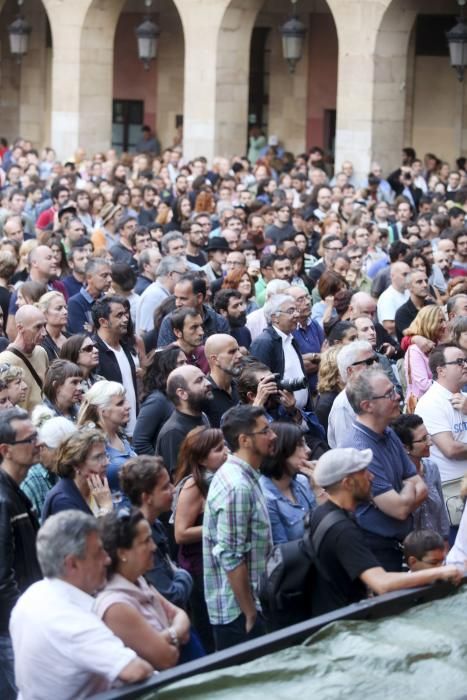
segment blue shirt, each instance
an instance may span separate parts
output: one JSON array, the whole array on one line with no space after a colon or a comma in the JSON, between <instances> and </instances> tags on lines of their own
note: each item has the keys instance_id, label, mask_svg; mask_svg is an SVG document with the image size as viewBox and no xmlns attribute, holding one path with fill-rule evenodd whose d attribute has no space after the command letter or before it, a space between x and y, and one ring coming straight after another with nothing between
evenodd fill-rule
<instances>
[{"instance_id":1,"label":"blue shirt","mask_svg":"<svg viewBox=\"0 0 467 700\"><path fill-rule=\"evenodd\" d=\"M131 457L137 456L131 447L129 442L125 438L121 438L124 446L124 450L123 452L113 447L106 441L106 452L107 456L110 461L107 467L107 478L111 492L120 491L119 474L122 465Z\"/></svg>"},{"instance_id":2,"label":"blue shirt","mask_svg":"<svg viewBox=\"0 0 467 700\"><path fill-rule=\"evenodd\" d=\"M87 291L83 286L79 292L68 300L68 331L73 334L85 332L85 323L90 324L91 328L93 326L91 310L95 300Z\"/></svg>"},{"instance_id":3,"label":"blue shirt","mask_svg":"<svg viewBox=\"0 0 467 700\"><path fill-rule=\"evenodd\" d=\"M324 340L324 331L318 322L312 319L305 328L300 326L292 333L297 342L299 349L302 354L311 353L319 353ZM308 376L310 390L314 391L316 389L318 380L318 373L315 373Z\"/></svg>"},{"instance_id":4,"label":"blue shirt","mask_svg":"<svg viewBox=\"0 0 467 700\"><path fill-rule=\"evenodd\" d=\"M289 500L274 483L272 479L263 475L260 478L260 485L266 499L272 531L274 545L302 538L304 531L304 516L316 507L316 500L307 478L301 474L297 474L291 481L290 487L296 502Z\"/></svg>"},{"instance_id":5,"label":"blue shirt","mask_svg":"<svg viewBox=\"0 0 467 700\"><path fill-rule=\"evenodd\" d=\"M400 440L391 428L386 428L382 434L377 433L355 420L351 433L343 442L341 447L353 447L360 450L370 448L373 452L373 458L368 468L373 475L372 490L372 498L393 490L399 494L403 487L403 481L417 474L415 466L411 461L405 451ZM374 534L400 541L413 529L413 519L412 514L404 520L400 520L385 514L375 506L372 501L360 505L357 509L356 514L358 523L362 529Z\"/></svg>"}]
</instances>

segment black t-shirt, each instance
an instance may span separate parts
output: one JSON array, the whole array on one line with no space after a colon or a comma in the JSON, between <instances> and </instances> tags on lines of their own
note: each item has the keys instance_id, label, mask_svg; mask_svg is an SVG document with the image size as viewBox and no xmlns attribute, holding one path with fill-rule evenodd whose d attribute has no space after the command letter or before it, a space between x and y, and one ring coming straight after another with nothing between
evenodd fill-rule
<instances>
[{"instance_id":1,"label":"black t-shirt","mask_svg":"<svg viewBox=\"0 0 467 700\"><path fill-rule=\"evenodd\" d=\"M196 256L188 254L186 254L185 258L191 263L199 266L202 267L207 263L207 259L205 255L201 250Z\"/></svg>"},{"instance_id":2,"label":"black t-shirt","mask_svg":"<svg viewBox=\"0 0 467 700\"><path fill-rule=\"evenodd\" d=\"M323 538L318 554L319 567L314 576L312 588L312 612L313 616L327 613L349 604L357 602L366 597L366 587L359 577L366 570L380 565L364 541L362 530L358 526L352 514L340 508L330 501L316 508L311 517L310 529L313 533L321 521L328 513L336 510L341 511L347 516L346 520L334 524ZM320 575L319 568L324 571L329 580Z\"/></svg>"}]
</instances>

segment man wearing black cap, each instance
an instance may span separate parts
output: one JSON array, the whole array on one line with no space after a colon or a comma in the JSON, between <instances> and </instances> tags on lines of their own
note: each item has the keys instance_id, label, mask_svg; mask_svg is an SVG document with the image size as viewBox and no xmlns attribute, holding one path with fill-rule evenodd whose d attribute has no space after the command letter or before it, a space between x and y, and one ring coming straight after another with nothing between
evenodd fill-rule
<instances>
[{"instance_id":1,"label":"man wearing black cap","mask_svg":"<svg viewBox=\"0 0 467 700\"><path fill-rule=\"evenodd\" d=\"M373 460L372 449L337 448L321 455L314 472L314 480L327 494L328 500L313 511L310 524L310 533L315 533L320 525L324 532L317 553L317 564L312 586L312 616L321 615L366 598L368 588L378 595L396 590L429 584L438 579L459 583L462 577L462 571L453 566L437 567L410 574L403 572L387 572L380 564L366 543L362 531L355 521L354 513L358 506L366 505L371 500L373 476L368 468Z\"/></svg>"},{"instance_id":2,"label":"man wearing black cap","mask_svg":"<svg viewBox=\"0 0 467 700\"><path fill-rule=\"evenodd\" d=\"M205 273L209 283L212 283L223 277L223 265L225 265L229 249L228 243L225 238L220 236L210 238L207 245L206 250L208 254L208 262L201 268Z\"/></svg>"}]
</instances>

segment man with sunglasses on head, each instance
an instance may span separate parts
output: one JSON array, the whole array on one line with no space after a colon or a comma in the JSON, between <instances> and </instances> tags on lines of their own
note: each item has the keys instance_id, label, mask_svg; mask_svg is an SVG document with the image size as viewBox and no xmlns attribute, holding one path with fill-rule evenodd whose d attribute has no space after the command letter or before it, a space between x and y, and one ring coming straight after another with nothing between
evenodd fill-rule
<instances>
[{"instance_id":1,"label":"man with sunglasses on head","mask_svg":"<svg viewBox=\"0 0 467 700\"><path fill-rule=\"evenodd\" d=\"M356 415L352 429L345 436L342 447L353 447L359 450L371 449L373 455L367 469L372 473L372 500L363 504L357 509L357 522L364 532L364 540L381 566L387 571L403 571L403 541L413 528L413 513L426 499L428 492L425 482L417 473L414 465L396 434L388 425L400 415L400 395L383 370L369 368L351 377L346 387L346 393L350 404Z\"/></svg>"},{"instance_id":2,"label":"man with sunglasses on head","mask_svg":"<svg viewBox=\"0 0 467 700\"><path fill-rule=\"evenodd\" d=\"M20 489L20 485L26 476L30 467L39 460L39 451L37 434L26 411L16 408L12 408L0 413L0 453L2 461L0 467L0 697L4 700L13 700L17 695L14 681L13 652L8 628L11 611L22 593L33 583L42 577L35 549L36 534L39 528L38 519L30 501Z\"/></svg>"},{"instance_id":3,"label":"man with sunglasses on head","mask_svg":"<svg viewBox=\"0 0 467 700\"><path fill-rule=\"evenodd\" d=\"M343 347L336 358L341 379L345 386L351 377L372 366L377 366L378 358L370 343L365 340L357 340ZM350 404L344 387L335 399L330 412L328 422L328 443L331 448L342 447L347 434L351 430L355 416L355 412Z\"/></svg>"}]
</instances>

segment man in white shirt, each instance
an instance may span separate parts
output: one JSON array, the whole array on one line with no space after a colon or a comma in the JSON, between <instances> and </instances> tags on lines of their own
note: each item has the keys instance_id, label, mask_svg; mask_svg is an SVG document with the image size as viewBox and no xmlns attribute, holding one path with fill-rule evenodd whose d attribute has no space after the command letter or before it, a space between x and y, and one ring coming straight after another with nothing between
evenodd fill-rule
<instances>
[{"instance_id":1,"label":"man in white shirt","mask_svg":"<svg viewBox=\"0 0 467 700\"><path fill-rule=\"evenodd\" d=\"M430 368L433 375L433 384L417 403L416 413L422 417L433 442L430 455L438 466L442 482L463 477L467 470L467 397L460 391L467 382L467 361L464 351L455 345L440 345L433 350L429 359Z\"/></svg>"},{"instance_id":2,"label":"man in white shirt","mask_svg":"<svg viewBox=\"0 0 467 700\"><path fill-rule=\"evenodd\" d=\"M291 332L296 329L299 316L294 297L284 294L276 294L263 307L268 326L253 342L250 348L251 355L269 367L273 373L278 374L281 381L303 383L305 388L298 388L293 391L297 408L303 409L307 406L309 397L307 381L305 375L303 360L296 341Z\"/></svg>"},{"instance_id":3,"label":"man in white shirt","mask_svg":"<svg viewBox=\"0 0 467 700\"><path fill-rule=\"evenodd\" d=\"M45 579L34 584L22 595L12 612L10 629L15 655L15 675L19 691L18 700L80 700L109 689L117 680L127 683L142 681L153 673L153 668L120 641L92 611L94 600L91 596L104 584L106 568L110 560L102 545L96 519L78 511L64 511L48 518L40 530L37 539L37 554Z\"/></svg>"},{"instance_id":4,"label":"man in white shirt","mask_svg":"<svg viewBox=\"0 0 467 700\"><path fill-rule=\"evenodd\" d=\"M150 331L154 329L154 313L156 309L161 303L173 294L174 286L179 279L188 269L187 261L184 258L168 255L161 260L156 271L156 280L147 287L142 294L137 312L136 325L136 329L138 333Z\"/></svg>"},{"instance_id":5,"label":"man in white shirt","mask_svg":"<svg viewBox=\"0 0 467 700\"><path fill-rule=\"evenodd\" d=\"M379 322L391 336L396 337L395 315L399 307L406 302L409 297L409 293L408 289L410 278L410 267L405 262L396 262L391 265L391 284L380 296L377 303L377 314Z\"/></svg>"},{"instance_id":6,"label":"man in white shirt","mask_svg":"<svg viewBox=\"0 0 467 700\"><path fill-rule=\"evenodd\" d=\"M258 337L267 326L267 322L264 313L263 307L262 307L248 314L246 324L247 327L250 331L252 341ZM266 302L276 294L283 293L291 286L286 280L274 279L266 284L265 299Z\"/></svg>"},{"instance_id":7,"label":"man in white shirt","mask_svg":"<svg viewBox=\"0 0 467 700\"><path fill-rule=\"evenodd\" d=\"M367 368L377 366L378 358L370 343L364 340L358 340L344 346L337 356L337 363L341 379L346 384L350 377ZM335 399L328 418L328 431L327 436L329 447L334 448L343 446L356 417L355 412L351 406L344 388Z\"/></svg>"}]
</instances>

